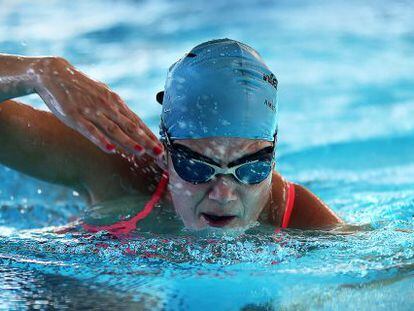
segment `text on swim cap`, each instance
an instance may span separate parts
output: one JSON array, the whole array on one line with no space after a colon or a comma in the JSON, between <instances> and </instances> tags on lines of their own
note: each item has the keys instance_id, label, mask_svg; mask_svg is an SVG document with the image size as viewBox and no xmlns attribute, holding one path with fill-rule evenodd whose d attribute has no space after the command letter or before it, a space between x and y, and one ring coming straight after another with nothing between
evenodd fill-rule
<instances>
[{"instance_id":1,"label":"text on swim cap","mask_svg":"<svg viewBox=\"0 0 414 311\"><path fill-rule=\"evenodd\" d=\"M268 82L276 89L277 89L278 81L275 76L274 76L272 72L270 75L263 74L263 80Z\"/></svg>"},{"instance_id":2,"label":"text on swim cap","mask_svg":"<svg viewBox=\"0 0 414 311\"><path fill-rule=\"evenodd\" d=\"M276 111L276 107L274 103L270 100L265 99L264 104L268 107L273 111Z\"/></svg>"}]
</instances>

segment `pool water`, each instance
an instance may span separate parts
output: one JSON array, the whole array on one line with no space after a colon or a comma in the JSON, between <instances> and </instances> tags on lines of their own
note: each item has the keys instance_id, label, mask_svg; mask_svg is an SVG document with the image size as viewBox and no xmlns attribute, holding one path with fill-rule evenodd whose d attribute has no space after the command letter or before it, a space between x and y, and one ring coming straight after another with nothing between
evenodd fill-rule
<instances>
[{"instance_id":1,"label":"pool water","mask_svg":"<svg viewBox=\"0 0 414 311\"><path fill-rule=\"evenodd\" d=\"M53 234L53 227L67 224L83 211L86 205L76 192L41 182L0 165L0 309L18 309L83 308L133 310L141 309L170 310L412 310L414 306L414 69L414 6L408 1L257 1L162 1L22 1L2 0L0 4L0 52L27 55L60 55L91 76L108 84L157 132L159 106L155 100L156 91L162 90L167 68L194 45L210 39L227 37L246 42L257 49L279 80L280 118L277 169L290 180L303 184L323 199L348 223L361 228L350 235L331 232L287 230L274 237L269 228L258 227L239 236L198 236L185 231L177 235L137 233L126 239L115 239L103 234L93 236L80 233ZM34 95L21 100L45 110L44 104Z\"/></svg>"}]
</instances>

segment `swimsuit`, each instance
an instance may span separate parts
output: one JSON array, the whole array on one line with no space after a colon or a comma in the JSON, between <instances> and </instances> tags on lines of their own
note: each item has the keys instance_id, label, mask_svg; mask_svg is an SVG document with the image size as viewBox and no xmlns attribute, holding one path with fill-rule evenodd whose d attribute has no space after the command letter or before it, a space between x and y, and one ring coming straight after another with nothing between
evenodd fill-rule
<instances>
[{"instance_id":1,"label":"swimsuit","mask_svg":"<svg viewBox=\"0 0 414 311\"><path fill-rule=\"evenodd\" d=\"M282 222L281 228L288 228L288 227L293 209L294 205L295 197L295 187L293 183L288 182L287 184L288 186L288 192L285 209Z\"/></svg>"},{"instance_id":2,"label":"swimsuit","mask_svg":"<svg viewBox=\"0 0 414 311\"><path fill-rule=\"evenodd\" d=\"M102 231L106 231L115 236L125 235L135 230L138 222L139 221L147 217L151 212L154 207L160 200L167 187L168 181L168 175L164 172L160 181L154 193L151 198L146 204L143 210L138 213L133 217L127 220L123 220L110 225L103 225L97 226L91 225L84 223L82 225L85 230L91 233L96 233ZM295 194L295 189L294 184L288 182L288 193L286 202L285 211L283 217L282 224L281 228L286 228L288 227L292 211L294 206Z\"/></svg>"},{"instance_id":3,"label":"swimsuit","mask_svg":"<svg viewBox=\"0 0 414 311\"><path fill-rule=\"evenodd\" d=\"M106 231L116 236L127 234L131 232L136 229L137 222L147 217L151 212L153 208L159 201L167 186L168 182L168 175L164 172L160 181L154 193L151 198L144 207L145 208L133 217L127 220L123 220L110 225L95 226L84 223L82 225L85 230L89 232L94 233L101 231Z\"/></svg>"}]
</instances>

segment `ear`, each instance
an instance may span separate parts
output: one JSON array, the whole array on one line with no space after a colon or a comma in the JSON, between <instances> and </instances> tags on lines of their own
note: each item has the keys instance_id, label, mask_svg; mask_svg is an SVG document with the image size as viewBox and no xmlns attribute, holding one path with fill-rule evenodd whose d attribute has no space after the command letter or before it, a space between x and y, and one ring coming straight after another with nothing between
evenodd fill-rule
<instances>
[{"instance_id":1,"label":"ear","mask_svg":"<svg viewBox=\"0 0 414 311\"><path fill-rule=\"evenodd\" d=\"M161 91L156 94L156 99L158 103L162 105L164 96L164 91Z\"/></svg>"}]
</instances>

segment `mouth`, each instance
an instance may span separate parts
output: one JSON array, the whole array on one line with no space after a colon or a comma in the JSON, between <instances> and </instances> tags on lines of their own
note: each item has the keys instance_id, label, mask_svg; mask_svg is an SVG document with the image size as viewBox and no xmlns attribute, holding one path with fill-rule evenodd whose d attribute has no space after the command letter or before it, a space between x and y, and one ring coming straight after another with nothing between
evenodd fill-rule
<instances>
[{"instance_id":1,"label":"mouth","mask_svg":"<svg viewBox=\"0 0 414 311\"><path fill-rule=\"evenodd\" d=\"M219 216L211 214L203 213L201 213L201 214L206 221L207 221L210 226L215 227L223 227L229 224L232 220L236 218L236 216Z\"/></svg>"}]
</instances>

